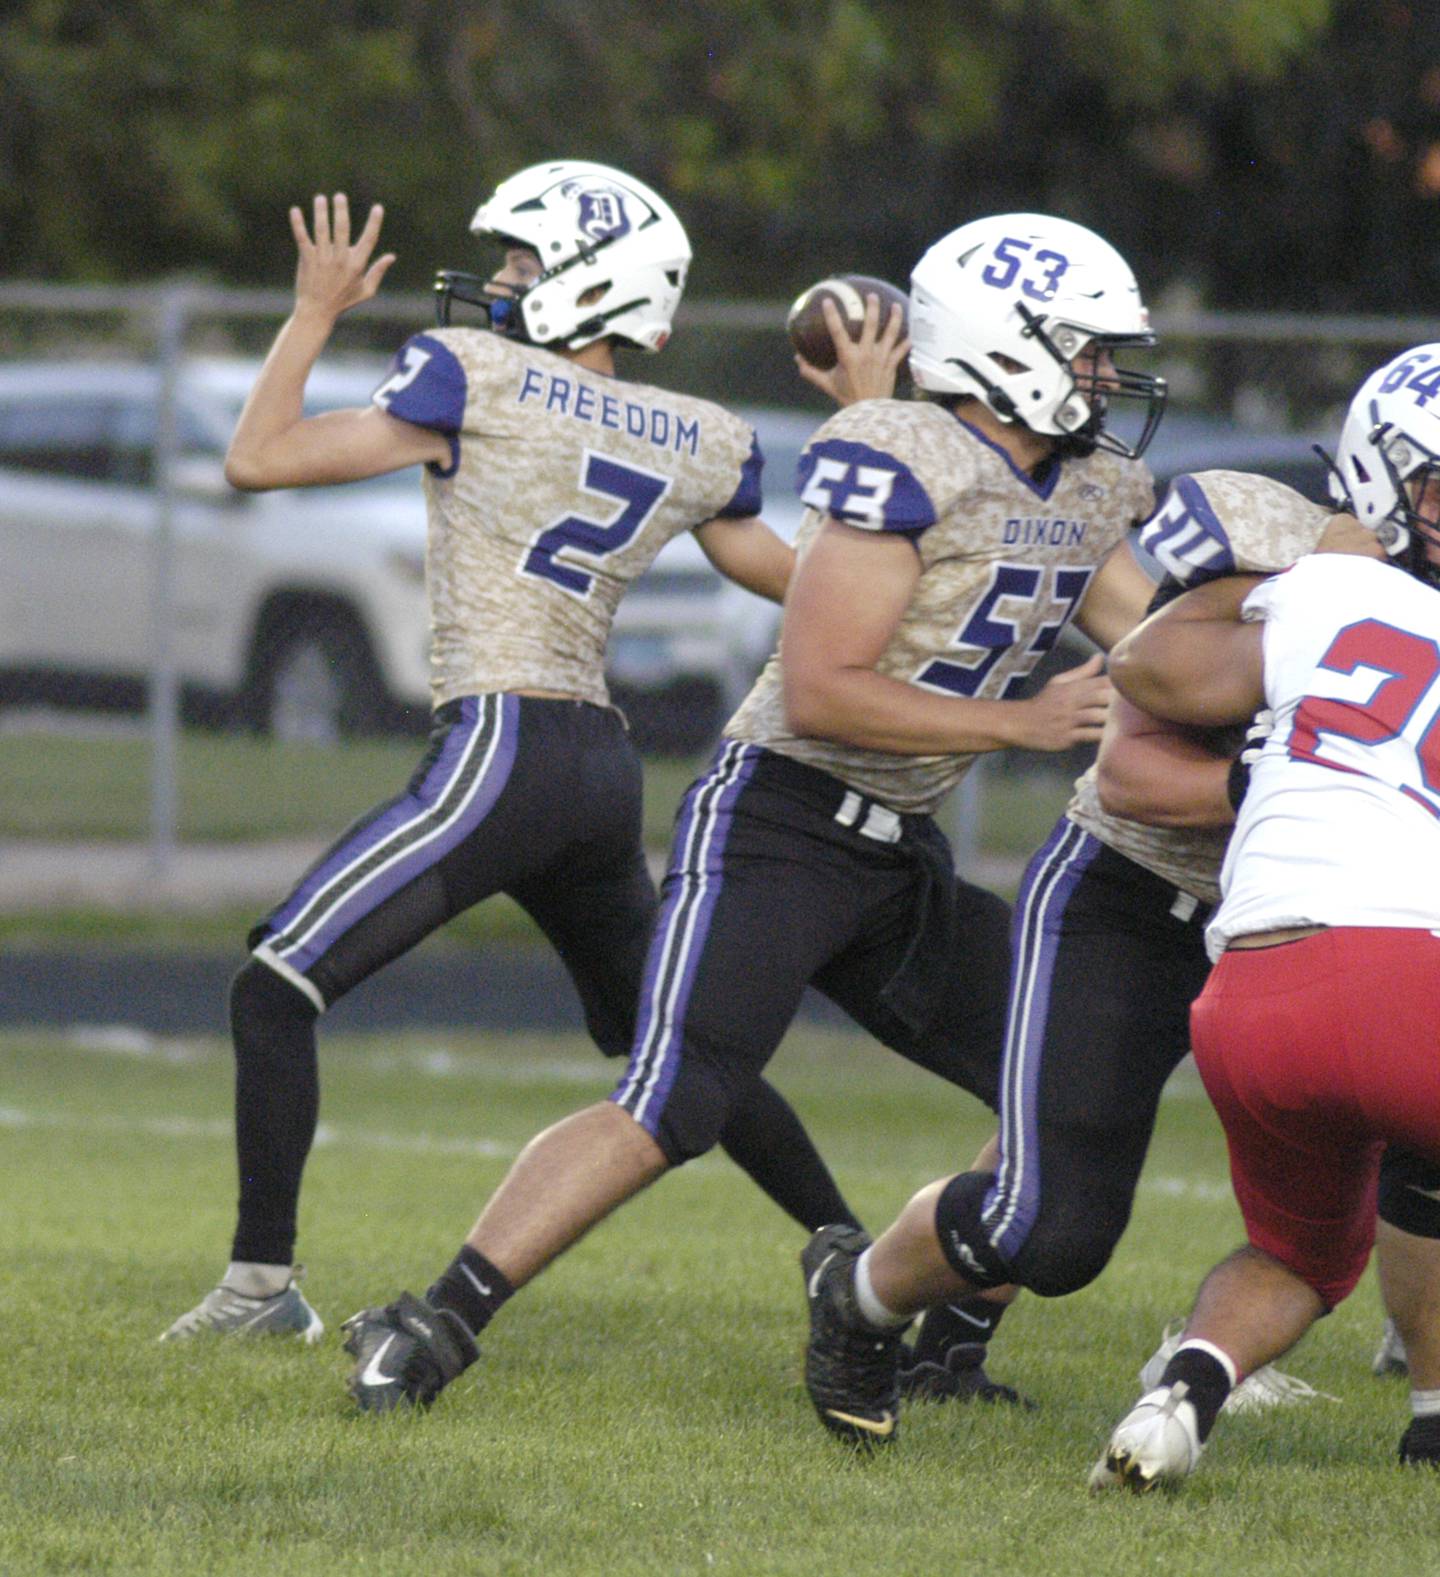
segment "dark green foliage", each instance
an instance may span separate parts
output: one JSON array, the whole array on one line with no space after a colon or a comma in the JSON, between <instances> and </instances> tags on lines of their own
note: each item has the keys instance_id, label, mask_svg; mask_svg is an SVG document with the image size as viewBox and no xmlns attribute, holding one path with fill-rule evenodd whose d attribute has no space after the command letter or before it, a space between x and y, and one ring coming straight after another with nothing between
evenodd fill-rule
<instances>
[{"instance_id":1,"label":"dark green foliage","mask_svg":"<svg viewBox=\"0 0 1440 1577\"><path fill-rule=\"evenodd\" d=\"M0 275L124 281L190 271L232 283L279 283L292 266L283 208L319 189L346 188L359 203L386 202L398 285L425 285L436 265L469 266L464 226L479 195L514 166L553 154L601 158L656 181L697 230L699 289L775 297L839 267L901 278L944 222L992 207L1053 207L1112 232L1122 245L1168 245L1181 260L1203 232L1186 209L1224 175L1225 108L1290 70L1318 74L1336 0L1239 0L1228 6L1175 6L1167 0L980 0L709 0L661 9L623 0L328 0L302 8L276 0L19 0L0 31ZM1365 23L1383 60L1404 43ZM1311 92L1310 113L1333 118L1334 104Z\"/></svg>"}]
</instances>

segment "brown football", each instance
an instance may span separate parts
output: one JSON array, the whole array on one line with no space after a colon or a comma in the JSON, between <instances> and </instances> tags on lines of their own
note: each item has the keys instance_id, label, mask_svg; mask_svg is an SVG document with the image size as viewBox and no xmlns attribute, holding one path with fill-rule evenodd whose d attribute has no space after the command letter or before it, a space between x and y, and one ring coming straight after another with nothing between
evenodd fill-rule
<instances>
[{"instance_id":1,"label":"brown football","mask_svg":"<svg viewBox=\"0 0 1440 1577\"><path fill-rule=\"evenodd\" d=\"M822 302L828 296L835 301L852 339L858 340L863 324L867 294L876 294L880 299L882 329L888 318L892 305L899 304L908 326L908 299L906 293L881 279L855 274L847 274L824 279L811 286L798 297L787 315L787 333L796 352L812 365L826 371L836 365L837 355L823 312Z\"/></svg>"}]
</instances>

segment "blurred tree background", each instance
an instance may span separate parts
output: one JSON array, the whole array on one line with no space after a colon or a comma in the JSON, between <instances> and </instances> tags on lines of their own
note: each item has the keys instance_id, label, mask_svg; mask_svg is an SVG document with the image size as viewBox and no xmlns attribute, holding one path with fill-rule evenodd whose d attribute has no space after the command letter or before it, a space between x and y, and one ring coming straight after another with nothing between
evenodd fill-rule
<instances>
[{"instance_id":1,"label":"blurred tree background","mask_svg":"<svg viewBox=\"0 0 1440 1577\"><path fill-rule=\"evenodd\" d=\"M691 295L783 298L828 270L851 269L903 279L934 236L978 213L1019 208L1050 210L1098 227L1132 259L1150 298L1225 307L1425 312L1440 290L1440 0L968 0L692 0L670 7L633 0L43 0L11 0L0 23L0 275L13 279L134 282L184 272L221 283L282 285L293 263L284 207L318 189L347 189L357 204L385 201L397 286L423 287L437 266L477 266L464 229L479 197L514 167L556 154L604 159L652 181L675 202L697 243Z\"/></svg>"}]
</instances>

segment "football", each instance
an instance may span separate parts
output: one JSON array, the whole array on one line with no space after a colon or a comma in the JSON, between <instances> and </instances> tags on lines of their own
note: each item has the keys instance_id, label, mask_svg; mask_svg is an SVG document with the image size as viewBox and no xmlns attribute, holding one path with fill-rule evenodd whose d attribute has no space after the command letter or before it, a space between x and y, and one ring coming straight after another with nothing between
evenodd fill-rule
<instances>
[{"instance_id":1,"label":"football","mask_svg":"<svg viewBox=\"0 0 1440 1577\"><path fill-rule=\"evenodd\" d=\"M824 371L835 367L837 355L823 312L822 303L827 296L836 303L852 339L858 340L863 324L867 294L875 294L880 298L881 328L887 322L892 305L899 305L905 320L904 332L908 332L908 297L903 291L883 280L862 275L848 274L824 279L811 286L798 297L787 315L787 333L796 352L812 365Z\"/></svg>"}]
</instances>

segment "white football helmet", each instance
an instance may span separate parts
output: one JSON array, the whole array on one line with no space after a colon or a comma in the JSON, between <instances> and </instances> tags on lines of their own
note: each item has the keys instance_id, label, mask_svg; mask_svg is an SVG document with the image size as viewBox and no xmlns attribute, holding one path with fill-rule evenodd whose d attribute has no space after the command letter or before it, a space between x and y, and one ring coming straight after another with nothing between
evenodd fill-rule
<instances>
[{"instance_id":1,"label":"white football helmet","mask_svg":"<svg viewBox=\"0 0 1440 1577\"><path fill-rule=\"evenodd\" d=\"M1440 546L1440 529L1419 517L1414 506L1428 470L1440 470L1440 342L1410 348L1371 374L1355 394L1344 422L1330 481L1331 498L1378 534L1389 555L1421 578L1440 586L1440 569L1430 563L1425 550L1427 540Z\"/></svg>"},{"instance_id":2,"label":"white football helmet","mask_svg":"<svg viewBox=\"0 0 1440 1577\"><path fill-rule=\"evenodd\" d=\"M1061 438L1073 453L1103 448L1135 458L1147 447L1165 407L1166 385L1158 376L1119 369L1101 379L1071 366L1082 350L1152 345L1155 339L1133 273L1117 251L1093 231L1065 219L1033 214L1009 214L972 221L947 234L924 254L911 276L909 365L917 387L938 393L975 396L1005 422L1019 421L1036 432ZM1109 401L1118 398L1146 401L1140 430L1128 441L1108 429Z\"/></svg>"},{"instance_id":3,"label":"white football helmet","mask_svg":"<svg viewBox=\"0 0 1440 1577\"><path fill-rule=\"evenodd\" d=\"M584 161L558 160L529 167L503 181L475 212L469 230L504 245L529 247L539 254L541 277L506 300L486 293L482 277L447 270L436 277L437 313L446 324L452 297L485 308L494 328L530 343L576 350L611 334L647 351L659 351L668 339L692 254L684 228L668 204L642 182L614 168ZM579 299L603 285L605 294L582 306Z\"/></svg>"}]
</instances>

